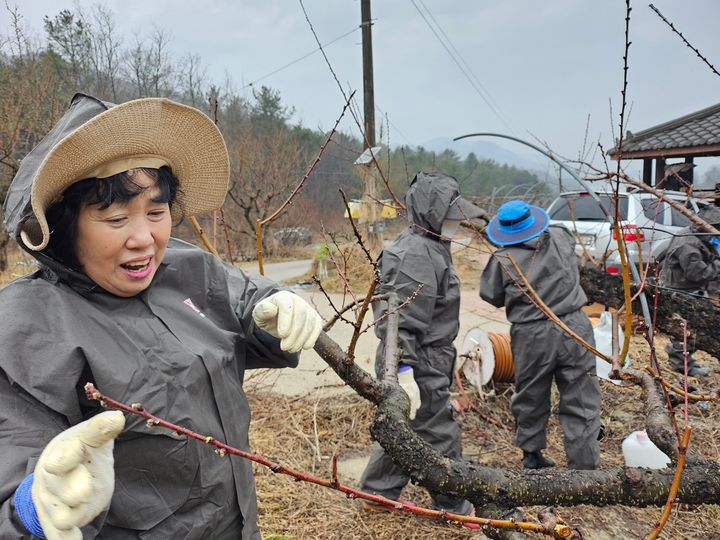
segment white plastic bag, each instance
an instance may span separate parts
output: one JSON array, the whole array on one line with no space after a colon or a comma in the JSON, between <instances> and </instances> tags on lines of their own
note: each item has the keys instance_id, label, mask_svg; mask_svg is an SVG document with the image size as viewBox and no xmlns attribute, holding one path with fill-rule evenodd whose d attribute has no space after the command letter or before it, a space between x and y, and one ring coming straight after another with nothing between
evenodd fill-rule
<instances>
[{"instance_id":1,"label":"white plastic bag","mask_svg":"<svg viewBox=\"0 0 720 540\"><path fill-rule=\"evenodd\" d=\"M612 314L608 311L602 311L599 322L594 328L594 336L596 349L608 357L612 357ZM609 375L612 367L611 364L596 356L596 370L598 377L609 381L617 385L621 384L621 381L610 379ZM619 342L618 350L621 350L624 342L624 334L619 324L617 333Z\"/></svg>"}]
</instances>

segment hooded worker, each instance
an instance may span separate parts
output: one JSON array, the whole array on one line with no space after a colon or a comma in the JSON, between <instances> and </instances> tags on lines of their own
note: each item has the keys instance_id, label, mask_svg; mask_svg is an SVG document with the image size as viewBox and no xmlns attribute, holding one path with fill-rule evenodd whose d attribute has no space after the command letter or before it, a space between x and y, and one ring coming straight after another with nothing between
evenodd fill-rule
<instances>
[{"instance_id":1,"label":"hooded worker","mask_svg":"<svg viewBox=\"0 0 720 540\"><path fill-rule=\"evenodd\" d=\"M547 447L546 428L551 410L550 402L551 386L554 379L560 393L559 418L564 432L564 446L569 469L595 469L599 466L600 396L595 357L547 317L532 300L511 260L515 262L543 303L583 340L594 345L593 329L589 319L581 309L588 301L580 285L578 265L574 251L575 238L564 226L549 226L549 216L543 209L520 200L512 200L502 205L487 227L487 237L498 246L481 275L480 296L495 307L505 307L507 319L511 322L511 347L515 373L515 391L511 405L515 421L515 443L523 450L523 467L533 469L554 466L554 462L542 455L542 450Z\"/></svg>"},{"instance_id":2,"label":"hooded worker","mask_svg":"<svg viewBox=\"0 0 720 540\"><path fill-rule=\"evenodd\" d=\"M694 224L679 231L671 242L664 260L662 275L663 284L667 287L700 296L708 296L710 287L720 279L720 239ZM665 349L672 369L684 374L685 366L685 346L682 340L672 338ZM688 375L695 377L707 376L710 371L707 367L698 366L693 354L695 350L694 341L691 336L687 343L688 361ZM716 228L720 227L720 208L713 205L707 205L698 212L698 217Z\"/></svg>"},{"instance_id":3,"label":"hooded worker","mask_svg":"<svg viewBox=\"0 0 720 540\"><path fill-rule=\"evenodd\" d=\"M460 283L453 266L450 241L461 221L486 215L484 211L461 197L458 183L453 177L437 172L419 172L412 181L405 199L409 225L381 254L378 263L381 275L380 294L394 292L401 303L411 298L410 302L399 310L399 346L402 352L398 378L411 400L411 428L440 453L452 459L461 459L460 429L453 417L449 391L457 352L453 344L459 329ZM397 500L409 479L377 443L361 479L362 490ZM465 500L431 492L433 507L468 516L473 512L472 504ZM376 367L378 378L383 374L387 318L383 318L376 327L376 334L381 340L377 350ZM387 301L373 304L375 319L387 313ZM383 508L364 503L366 509Z\"/></svg>"},{"instance_id":4,"label":"hooded worker","mask_svg":"<svg viewBox=\"0 0 720 540\"><path fill-rule=\"evenodd\" d=\"M312 347L320 332L321 318L306 301L263 278L253 279L205 251L171 237L172 220L218 209L225 198L229 176L228 153L219 130L206 115L190 107L162 98L146 98L115 105L78 93L63 117L31 153L26 156L10 186L4 208L5 226L22 248L36 258L40 269L1 288L0 378L0 539L107 539L156 538L259 540L255 491L251 463L235 456L217 457L210 448L176 433L146 425L144 419L106 410L86 397L83 386L90 381L102 392L124 402L141 402L148 411L248 452L249 406L242 387L245 369L297 366L299 349Z\"/></svg>"}]
</instances>

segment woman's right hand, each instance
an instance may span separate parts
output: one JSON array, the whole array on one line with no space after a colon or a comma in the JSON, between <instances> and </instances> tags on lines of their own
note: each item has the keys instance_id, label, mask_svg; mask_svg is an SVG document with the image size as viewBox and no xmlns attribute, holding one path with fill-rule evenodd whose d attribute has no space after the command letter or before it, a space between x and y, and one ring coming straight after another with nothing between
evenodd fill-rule
<instances>
[{"instance_id":1,"label":"woman's right hand","mask_svg":"<svg viewBox=\"0 0 720 540\"><path fill-rule=\"evenodd\" d=\"M125 420L122 411L108 411L99 414L60 433L44 449L35 467L32 489L32 498L39 521L48 540L82 540L80 528L89 523L109 506L114 487L114 463L113 452L114 440L124 428Z\"/></svg>"}]
</instances>

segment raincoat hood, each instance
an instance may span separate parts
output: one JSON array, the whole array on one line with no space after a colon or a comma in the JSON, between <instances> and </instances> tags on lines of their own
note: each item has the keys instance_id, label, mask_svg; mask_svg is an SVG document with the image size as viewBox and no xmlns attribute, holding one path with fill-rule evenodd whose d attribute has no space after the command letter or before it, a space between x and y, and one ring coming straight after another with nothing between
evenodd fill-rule
<instances>
[{"instance_id":1,"label":"raincoat hood","mask_svg":"<svg viewBox=\"0 0 720 540\"><path fill-rule=\"evenodd\" d=\"M21 232L28 223L35 220L31 202L31 193L33 182L37 172L47 155L62 139L92 118L112 107L113 103L107 103L92 97L77 93L73 98L68 110L65 114L35 148L21 160L20 166L8 189L3 209L4 224L9 233L23 248L27 249L20 236ZM32 254L36 256L36 252L28 250Z\"/></svg>"},{"instance_id":2,"label":"raincoat hood","mask_svg":"<svg viewBox=\"0 0 720 540\"><path fill-rule=\"evenodd\" d=\"M441 231L443 221L446 217L452 203L461 195L457 180L451 176L437 172L418 172L412 181L405 198L406 207L411 224L418 226L419 232L426 230L439 235Z\"/></svg>"}]
</instances>

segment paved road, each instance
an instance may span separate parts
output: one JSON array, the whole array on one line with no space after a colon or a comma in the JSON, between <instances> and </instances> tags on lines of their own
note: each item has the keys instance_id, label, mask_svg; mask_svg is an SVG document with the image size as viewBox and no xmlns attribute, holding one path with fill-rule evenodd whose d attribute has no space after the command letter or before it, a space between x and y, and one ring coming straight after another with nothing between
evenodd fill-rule
<instances>
[{"instance_id":1,"label":"paved road","mask_svg":"<svg viewBox=\"0 0 720 540\"><path fill-rule=\"evenodd\" d=\"M288 285L292 285L294 279L307 273L310 269L312 262L311 258L306 260L298 260L264 264L264 275L274 281ZM250 263L244 263L239 265L244 271L253 276L259 276L257 261Z\"/></svg>"}]
</instances>

